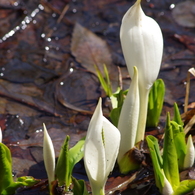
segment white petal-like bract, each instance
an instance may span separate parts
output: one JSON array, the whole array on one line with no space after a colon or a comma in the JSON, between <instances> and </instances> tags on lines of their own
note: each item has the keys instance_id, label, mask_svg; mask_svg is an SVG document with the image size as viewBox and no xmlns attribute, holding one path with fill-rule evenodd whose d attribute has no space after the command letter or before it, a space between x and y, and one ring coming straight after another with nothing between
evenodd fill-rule
<instances>
[{"instance_id":1,"label":"white petal-like bract","mask_svg":"<svg viewBox=\"0 0 195 195\"><path fill-rule=\"evenodd\" d=\"M140 0L137 1L126 13L123 18L120 31L120 36L122 48L124 56L130 76L133 77L133 68L135 65L138 69L139 75L139 82L140 86L148 89L152 86L158 75L160 68L162 58L163 48L163 41L161 29L155 20L145 15L142 9L140 4Z\"/></svg>"},{"instance_id":2,"label":"white petal-like bract","mask_svg":"<svg viewBox=\"0 0 195 195\"><path fill-rule=\"evenodd\" d=\"M186 154L184 160L184 169L192 167L194 163L195 157L195 151L192 139L192 137L190 134L187 141L187 149Z\"/></svg>"},{"instance_id":3,"label":"white petal-like bract","mask_svg":"<svg viewBox=\"0 0 195 195\"><path fill-rule=\"evenodd\" d=\"M136 138L138 122L140 105L139 98L138 79L138 72L136 67L134 67L134 73L132 81L127 95L124 101L121 111L118 124L118 128L121 133L121 139L118 157L118 162L123 158L124 154L134 147Z\"/></svg>"},{"instance_id":4,"label":"white petal-like bract","mask_svg":"<svg viewBox=\"0 0 195 195\"><path fill-rule=\"evenodd\" d=\"M44 162L47 174L48 175L49 185L51 185L51 182L55 180L55 154L53 144L51 139L47 131L45 124L43 124L44 131L43 148L43 152Z\"/></svg>"},{"instance_id":5,"label":"white petal-like bract","mask_svg":"<svg viewBox=\"0 0 195 195\"><path fill-rule=\"evenodd\" d=\"M120 141L120 134L117 128L109 121L103 116L102 111L102 107L101 109L102 102L101 98L100 98L97 106L92 117L89 125L84 147L84 162L86 171L92 188L93 195L98 195L103 192L106 181L109 174L112 170L114 166L118 152L119 145Z\"/></svg>"}]
</instances>

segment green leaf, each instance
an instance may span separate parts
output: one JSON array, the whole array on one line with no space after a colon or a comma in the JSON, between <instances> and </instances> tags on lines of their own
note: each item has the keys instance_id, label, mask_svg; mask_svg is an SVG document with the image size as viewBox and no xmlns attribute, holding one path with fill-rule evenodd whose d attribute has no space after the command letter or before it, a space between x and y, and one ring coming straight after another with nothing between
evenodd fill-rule
<instances>
[{"instance_id":1,"label":"green leaf","mask_svg":"<svg viewBox=\"0 0 195 195\"><path fill-rule=\"evenodd\" d=\"M193 191L195 188L195 180L183 180L185 181L181 181L179 187L175 189L174 193L172 194L175 195L181 195L186 194Z\"/></svg>"},{"instance_id":2,"label":"green leaf","mask_svg":"<svg viewBox=\"0 0 195 195\"><path fill-rule=\"evenodd\" d=\"M156 185L159 189L161 193L162 192L164 185L164 177L165 177L162 167L163 169L163 162L162 158L160 154L160 151L158 141L154 136L150 135L149 134L146 138L147 143L149 148L150 154L151 157L154 170L155 179Z\"/></svg>"},{"instance_id":3,"label":"green leaf","mask_svg":"<svg viewBox=\"0 0 195 195\"><path fill-rule=\"evenodd\" d=\"M85 143L84 138L77 142L77 144L69 150L69 142L70 138L71 137L67 136L61 149L57 163L56 169L56 173L59 184L61 186L65 184L65 190L68 191L69 189L69 187L72 181L72 172L75 165L78 162L83 158L83 153L84 141Z\"/></svg>"},{"instance_id":4,"label":"green leaf","mask_svg":"<svg viewBox=\"0 0 195 195\"><path fill-rule=\"evenodd\" d=\"M87 190L86 187L84 180L78 180L73 177L72 176L72 181L74 186L73 190L73 194L76 195L89 195Z\"/></svg>"},{"instance_id":5,"label":"green leaf","mask_svg":"<svg viewBox=\"0 0 195 195\"><path fill-rule=\"evenodd\" d=\"M174 116L173 121L174 121L183 127L184 124L181 118L181 116L178 108L177 103L174 103Z\"/></svg>"},{"instance_id":6,"label":"green leaf","mask_svg":"<svg viewBox=\"0 0 195 195\"><path fill-rule=\"evenodd\" d=\"M117 127L118 126L118 122L122 107L125 97L127 94L128 90L124 90L126 91L118 89L117 92L114 93L113 96L114 97L116 98L117 106L116 106L111 110L110 114L109 118L110 117L112 124L113 124ZM112 104L113 106L113 103Z\"/></svg>"},{"instance_id":7,"label":"green leaf","mask_svg":"<svg viewBox=\"0 0 195 195\"><path fill-rule=\"evenodd\" d=\"M108 69L107 71L106 65L104 65L104 69L105 79L99 68L97 65L94 65L96 70L97 76L99 80L101 85L105 92L108 97L111 97L112 95L112 90L110 81L109 76Z\"/></svg>"},{"instance_id":8,"label":"green leaf","mask_svg":"<svg viewBox=\"0 0 195 195\"><path fill-rule=\"evenodd\" d=\"M170 116L168 112L167 117L165 131L165 135L163 149L163 169L166 177L171 184L174 191L179 185L180 181L178 163L177 154L173 137L173 125L170 121Z\"/></svg>"},{"instance_id":9,"label":"green leaf","mask_svg":"<svg viewBox=\"0 0 195 195\"><path fill-rule=\"evenodd\" d=\"M18 180L14 183L19 183L23 186L28 186L29 187L34 185L40 181L42 180L36 179L34 177L30 176L23 176L16 179Z\"/></svg>"},{"instance_id":10,"label":"green leaf","mask_svg":"<svg viewBox=\"0 0 195 195\"><path fill-rule=\"evenodd\" d=\"M37 179L36 179L30 176L25 176L17 178L17 181L16 182L12 182L8 187L1 192L1 195L11 195L16 193L14 192L18 189L17 188L24 186L30 187L34 185L40 181L42 181Z\"/></svg>"},{"instance_id":11,"label":"green leaf","mask_svg":"<svg viewBox=\"0 0 195 195\"><path fill-rule=\"evenodd\" d=\"M113 109L112 109L109 116L113 125L116 127L118 126L118 122L121 110L121 108L115 108Z\"/></svg>"},{"instance_id":12,"label":"green leaf","mask_svg":"<svg viewBox=\"0 0 195 195\"><path fill-rule=\"evenodd\" d=\"M155 127L157 126L159 122L159 118L162 110L164 99L165 90L165 86L163 80L161 79L159 79L155 81L150 91L149 96L148 105L148 109L146 125L148 127Z\"/></svg>"},{"instance_id":13,"label":"green leaf","mask_svg":"<svg viewBox=\"0 0 195 195\"><path fill-rule=\"evenodd\" d=\"M186 154L187 148L185 138L185 134L183 130L183 127L174 121L171 121L170 123L172 127L174 141L177 154L178 164L180 170L183 170L184 160Z\"/></svg>"},{"instance_id":14,"label":"green leaf","mask_svg":"<svg viewBox=\"0 0 195 195\"><path fill-rule=\"evenodd\" d=\"M56 175L59 182L60 187L61 186L65 184L65 188L67 191L69 187L71 182L71 177L69 159L69 142L70 138L67 134L67 136L61 149L60 152L56 167Z\"/></svg>"},{"instance_id":15,"label":"green leaf","mask_svg":"<svg viewBox=\"0 0 195 195\"><path fill-rule=\"evenodd\" d=\"M82 138L82 139L78 141L76 145L69 150L69 171L71 175L69 176L71 177L73 169L76 164L77 163L83 158L84 154L84 148L85 138Z\"/></svg>"},{"instance_id":16,"label":"green leaf","mask_svg":"<svg viewBox=\"0 0 195 195\"><path fill-rule=\"evenodd\" d=\"M104 68L105 80L107 84L108 94L109 97L113 96L112 95L112 88L109 76L108 70L105 64L104 63Z\"/></svg>"},{"instance_id":17,"label":"green leaf","mask_svg":"<svg viewBox=\"0 0 195 195\"><path fill-rule=\"evenodd\" d=\"M3 190L4 190L15 181L13 181L12 172L12 160L10 151L8 147L2 143L0 143L0 194L2 194Z\"/></svg>"}]
</instances>

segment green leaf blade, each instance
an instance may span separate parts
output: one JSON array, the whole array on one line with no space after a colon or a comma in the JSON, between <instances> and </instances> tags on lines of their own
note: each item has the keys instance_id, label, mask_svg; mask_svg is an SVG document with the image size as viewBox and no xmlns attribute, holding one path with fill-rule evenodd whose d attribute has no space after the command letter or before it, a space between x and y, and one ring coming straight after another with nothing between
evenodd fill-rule
<instances>
[{"instance_id":1,"label":"green leaf blade","mask_svg":"<svg viewBox=\"0 0 195 195\"><path fill-rule=\"evenodd\" d=\"M13 181L12 172L12 162L11 153L8 147L2 143L0 143L0 193L4 190L15 181Z\"/></svg>"},{"instance_id":2,"label":"green leaf blade","mask_svg":"<svg viewBox=\"0 0 195 195\"><path fill-rule=\"evenodd\" d=\"M67 136L60 151L60 152L56 167L56 175L59 182L60 187L61 186L65 184L65 187L66 189L69 188L71 182L70 173L69 156L69 142L70 138L71 137Z\"/></svg>"},{"instance_id":3,"label":"green leaf blade","mask_svg":"<svg viewBox=\"0 0 195 195\"><path fill-rule=\"evenodd\" d=\"M166 177L171 184L174 191L179 185L180 181L178 163L177 154L173 137L173 126L170 121L170 116L168 112L167 117L165 132L165 135L163 149L163 169Z\"/></svg>"},{"instance_id":4,"label":"green leaf blade","mask_svg":"<svg viewBox=\"0 0 195 195\"><path fill-rule=\"evenodd\" d=\"M164 99L165 91L165 87L164 83L162 79L159 79L155 81L151 89L149 94L148 109L146 125L148 127L156 127L158 125L160 116L162 110Z\"/></svg>"}]
</instances>

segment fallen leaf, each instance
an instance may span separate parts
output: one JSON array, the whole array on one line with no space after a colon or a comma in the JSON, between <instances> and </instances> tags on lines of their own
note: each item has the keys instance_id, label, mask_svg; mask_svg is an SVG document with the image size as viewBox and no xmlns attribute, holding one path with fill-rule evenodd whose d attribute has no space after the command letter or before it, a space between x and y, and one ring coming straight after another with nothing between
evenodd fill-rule
<instances>
[{"instance_id":1,"label":"fallen leaf","mask_svg":"<svg viewBox=\"0 0 195 195\"><path fill-rule=\"evenodd\" d=\"M71 47L71 51L74 56L79 63L85 68L96 75L96 71L93 65L97 65L102 73L103 73L103 65L105 64L107 67L110 77L111 82L113 86L113 90L115 91L117 86L118 86L118 73L117 66L113 65L112 60L111 54L109 50L109 48L106 42L89 30L80 25L80 24L76 23L74 29L72 37Z\"/></svg>"}]
</instances>

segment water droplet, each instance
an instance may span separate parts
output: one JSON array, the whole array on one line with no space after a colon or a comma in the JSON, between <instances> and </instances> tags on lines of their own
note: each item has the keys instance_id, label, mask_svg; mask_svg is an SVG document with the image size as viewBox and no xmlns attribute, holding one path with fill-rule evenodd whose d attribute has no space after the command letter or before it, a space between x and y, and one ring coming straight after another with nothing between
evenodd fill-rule
<instances>
[{"instance_id":1,"label":"water droplet","mask_svg":"<svg viewBox=\"0 0 195 195\"><path fill-rule=\"evenodd\" d=\"M45 58L43 58L43 62L45 62L46 64L47 60L46 58Z\"/></svg>"},{"instance_id":2,"label":"water droplet","mask_svg":"<svg viewBox=\"0 0 195 195\"><path fill-rule=\"evenodd\" d=\"M28 26L25 24L23 24L21 27L22 31L23 30Z\"/></svg>"},{"instance_id":3,"label":"water droplet","mask_svg":"<svg viewBox=\"0 0 195 195\"><path fill-rule=\"evenodd\" d=\"M64 85L64 82L60 82L60 85Z\"/></svg>"},{"instance_id":4,"label":"water droplet","mask_svg":"<svg viewBox=\"0 0 195 195\"><path fill-rule=\"evenodd\" d=\"M34 25L35 24L38 22L35 20L32 21Z\"/></svg>"},{"instance_id":5,"label":"water droplet","mask_svg":"<svg viewBox=\"0 0 195 195\"><path fill-rule=\"evenodd\" d=\"M55 37L55 40L59 40L59 37Z\"/></svg>"},{"instance_id":6,"label":"water droplet","mask_svg":"<svg viewBox=\"0 0 195 195\"><path fill-rule=\"evenodd\" d=\"M75 70L72 68L70 68L69 71L72 72Z\"/></svg>"},{"instance_id":7,"label":"water droplet","mask_svg":"<svg viewBox=\"0 0 195 195\"><path fill-rule=\"evenodd\" d=\"M47 38L47 41L50 42L51 42L51 38Z\"/></svg>"},{"instance_id":8,"label":"water droplet","mask_svg":"<svg viewBox=\"0 0 195 195\"><path fill-rule=\"evenodd\" d=\"M2 67L2 71L5 71L5 67Z\"/></svg>"},{"instance_id":9,"label":"water droplet","mask_svg":"<svg viewBox=\"0 0 195 195\"><path fill-rule=\"evenodd\" d=\"M43 33L41 35L42 38L45 38L46 35Z\"/></svg>"},{"instance_id":10,"label":"water droplet","mask_svg":"<svg viewBox=\"0 0 195 195\"><path fill-rule=\"evenodd\" d=\"M15 26L17 27L15 28L17 31L21 29L20 28L19 26Z\"/></svg>"},{"instance_id":11,"label":"water droplet","mask_svg":"<svg viewBox=\"0 0 195 195\"><path fill-rule=\"evenodd\" d=\"M48 51L50 49L49 46L45 46L45 50Z\"/></svg>"},{"instance_id":12,"label":"water droplet","mask_svg":"<svg viewBox=\"0 0 195 195\"><path fill-rule=\"evenodd\" d=\"M56 17L56 13L52 13L52 17Z\"/></svg>"},{"instance_id":13,"label":"water droplet","mask_svg":"<svg viewBox=\"0 0 195 195\"><path fill-rule=\"evenodd\" d=\"M4 76L4 73L0 73L0 76Z\"/></svg>"},{"instance_id":14,"label":"water droplet","mask_svg":"<svg viewBox=\"0 0 195 195\"><path fill-rule=\"evenodd\" d=\"M16 31L12 30L8 33L9 36L13 36L15 32Z\"/></svg>"},{"instance_id":15,"label":"water droplet","mask_svg":"<svg viewBox=\"0 0 195 195\"><path fill-rule=\"evenodd\" d=\"M31 13L31 17L35 17L35 16L39 11L39 9L37 8Z\"/></svg>"},{"instance_id":16,"label":"water droplet","mask_svg":"<svg viewBox=\"0 0 195 195\"><path fill-rule=\"evenodd\" d=\"M171 4L169 8L171 9L171 10L175 8L175 4Z\"/></svg>"},{"instance_id":17,"label":"water droplet","mask_svg":"<svg viewBox=\"0 0 195 195\"><path fill-rule=\"evenodd\" d=\"M75 13L77 12L77 9L73 8L75 9L72 9L72 12Z\"/></svg>"},{"instance_id":18,"label":"water droplet","mask_svg":"<svg viewBox=\"0 0 195 195\"><path fill-rule=\"evenodd\" d=\"M89 164L91 164L91 161L89 160L86 162Z\"/></svg>"},{"instance_id":19,"label":"water droplet","mask_svg":"<svg viewBox=\"0 0 195 195\"><path fill-rule=\"evenodd\" d=\"M13 2L15 3L12 5L17 6L20 4L18 2Z\"/></svg>"},{"instance_id":20,"label":"water droplet","mask_svg":"<svg viewBox=\"0 0 195 195\"><path fill-rule=\"evenodd\" d=\"M38 7L40 10L44 10L44 7L40 4L39 3Z\"/></svg>"},{"instance_id":21,"label":"water droplet","mask_svg":"<svg viewBox=\"0 0 195 195\"><path fill-rule=\"evenodd\" d=\"M28 16L26 16L25 19L24 19L26 24L29 24L32 20L32 18Z\"/></svg>"},{"instance_id":22,"label":"water droplet","mask_svg":"<svg viewBox=\"0 0 195 195\"><path fill-rule=\"evenodd\" d=\"M19 121L22 126L24 123L24 122L20 117Z\"/></svg>"}]
</instances>

